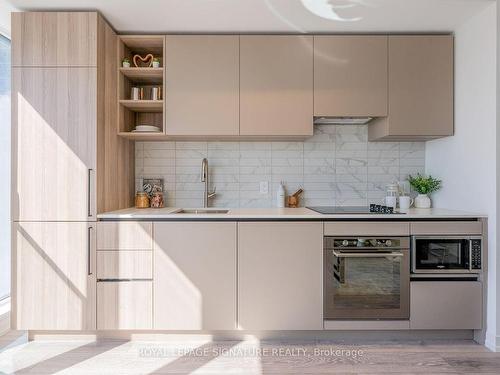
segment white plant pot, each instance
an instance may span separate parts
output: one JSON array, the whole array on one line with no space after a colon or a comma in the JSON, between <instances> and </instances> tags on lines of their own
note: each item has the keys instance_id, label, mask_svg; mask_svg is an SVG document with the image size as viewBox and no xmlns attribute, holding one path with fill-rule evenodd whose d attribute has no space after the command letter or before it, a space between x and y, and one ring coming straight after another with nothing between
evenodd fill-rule
<instances>
[{"instance_id":1,"label":"white plant pot","mask_svg":"<svg viewBox=\"0 0 500 375\"><path fill-rule=\"evenodd\" d=\"M152 64L153 68L159 68L160 66L160 62L156 62L154 60Z\"/></svg>"},{"instance_id":2,"label":"white plant pot","mask_svg":"<svg viewBox=\"0 0 500 375\"><path fill-rule=\"evenodd\" d=\"M128 62L123 62L122 65L122 67L127 68L129 68L130 67L130 63Z\"/></svg>"},{"instance_id":3,"label":"white plant pot","mask_svg":"<svg viewBox=\"0 0 500 375\"><path fill-rule=\"evenodd\" d=\"M427 194L418 194L415 200L414 204L416 208L430 208L431 206L431 199L429 198Z\"/></svg>"}]
</instances>

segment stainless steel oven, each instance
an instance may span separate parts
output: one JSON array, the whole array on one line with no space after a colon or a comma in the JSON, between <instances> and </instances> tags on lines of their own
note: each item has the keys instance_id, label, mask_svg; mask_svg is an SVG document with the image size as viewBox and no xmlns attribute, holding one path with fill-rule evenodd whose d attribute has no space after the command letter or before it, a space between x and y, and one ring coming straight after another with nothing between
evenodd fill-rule
<instances>
[{"instance_id":1,"label":"stainless steel oven","mask_svg":"<svg viewBox=\"0 0 500 375\"><path fill-rule=\"evenodd\" d=\"M365 319L409 319L409 288L410 276L409 237L324 237L324 319Z\"/></svg>"},{"instance_id":2,"label":"stainless steel oven","mask_svg":"<svg viewBox=\"0 0 500 375\"><path fill-rule=\"evenodd\" d=\"M482 236L414 236L412 239L412 273L419 274L476 274L480 272L482 267Z\"/></svg>"}]
</instances>

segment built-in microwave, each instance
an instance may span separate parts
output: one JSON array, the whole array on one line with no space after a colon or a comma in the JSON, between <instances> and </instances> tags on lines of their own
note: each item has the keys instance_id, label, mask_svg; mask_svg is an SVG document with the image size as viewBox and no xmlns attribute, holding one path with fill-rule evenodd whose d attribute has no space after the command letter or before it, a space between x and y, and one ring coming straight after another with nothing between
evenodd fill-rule
<instances>
[{"instance_id":1,"label":"built-in microwave","mask_svg":"<svg viewBox=\"0 0 500 375\"><path fill-rule=\"evenodd\" d=\"M411 261L412 273L430 274L443 273L441 274L460 273L480 273L482 266L482 236L412 236Z\"/></svg>"}]
</instances>

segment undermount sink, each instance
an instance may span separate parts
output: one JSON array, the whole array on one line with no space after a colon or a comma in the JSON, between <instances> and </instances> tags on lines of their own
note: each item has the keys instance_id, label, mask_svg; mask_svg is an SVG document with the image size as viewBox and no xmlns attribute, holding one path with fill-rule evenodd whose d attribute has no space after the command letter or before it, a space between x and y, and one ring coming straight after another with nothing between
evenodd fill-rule
<instances>
[{"instance_id":1,"label":"undermount sink","mask_svg":"<svg viewBox=\"0 0 500 375\"><path fill-rule=\"evenodd\" d=\"M230 211L229 210L221 209L181 209L175 212L177 214L226 214Z\"/></svg>"}]
</instances>

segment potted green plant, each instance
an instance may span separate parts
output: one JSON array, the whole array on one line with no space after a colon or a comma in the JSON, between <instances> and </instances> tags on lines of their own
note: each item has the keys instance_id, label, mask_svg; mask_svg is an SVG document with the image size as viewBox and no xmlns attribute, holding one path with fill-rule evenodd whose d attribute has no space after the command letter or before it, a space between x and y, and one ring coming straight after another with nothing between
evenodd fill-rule
<instances>
[{"instance_id":1,"label":"potted green plant","mask_svg":"<svg viewBox=\"0 0 500 375\"><path fill-rule=\"evenodd\" d=\"M431 208L431 200L429 196L432 192L439 190L441 187L442 181L434 178L431 176L426 177L418 173L416 176L409 175L408 180L411 186L418 194L415 200L415 208Z\"/></svg>"},{"instance_id":2,"label":"potted green plant","mask_svg":"<svg viewBox=\"0 0 500 375\"><path fill-rule=\"evenodd\" d=\"M125 57L124 59L123 57L122 63L122 67L127 68L131 67L130 66L130 62L129 58Z\"/></svg>"},{"instance_id":3,"label":"potted green plant","mask_svg":"<svg viewBox=\"0 0 500 375\"><path fill-rule=\"evenodd\" d=\"M153 64L152 62L153 68L159 68L160 66L160 59L156 57L154 58L153 59Z\"/></svg>"}]
</instances>

